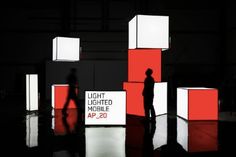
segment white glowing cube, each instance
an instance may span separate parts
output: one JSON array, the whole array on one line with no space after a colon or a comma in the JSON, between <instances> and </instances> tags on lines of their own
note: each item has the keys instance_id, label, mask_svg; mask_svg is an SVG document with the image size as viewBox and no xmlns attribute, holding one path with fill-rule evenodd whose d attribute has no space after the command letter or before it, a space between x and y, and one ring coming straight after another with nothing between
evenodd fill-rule
<instances>
[{"instance_id":1,"label":"white glowing cube","mask_svg":"<svg viewBox=\"0 0 236 157\"><path fill-rule=\"evenodd\" d=\"M113 127L107 128L103 127L93 127L95 128L89 127L91 128L85 128L86 144L86 157L104 157L113 156L120 157L124 157L126 156L125 149L125 141L126 133L125 128L121 127Z\"/></svg>"},{"instance_id":2,"label":"white glowing cube","mask_svg":"<svg viewBox=\"0 0 236 157\"><path fill-rule=\"evenodd\" d=\"M53 39L53 61L79 61L80 43L80 38L61 37L60 37L57 37Z\"/></svg>"},{"instance_id":3,"label":"white glowing cube","mask_svg":"<svg viewBox=\"0 0 236 157\"><path fill-rule=\"evenodd\" d=\"M129 23L129 49L142 48L159 48L164 50L169 48L169 16L163 16L143 15L136 15Z\"/></svg>"},{"instance_id":4,"label":"white glowing cube","mask_svg":"<svg viewBox=\"0 0 236 157\"><path fill-rule=\"evenodd\" d=\"M177 88L177 115L187 120L218 120L218 90L213 88L197 87L181 87Z\"/></svg>"},{"instance_id":5,"label":"white glowing cube","mask_svg":"<svg viewBox=\"0 0 236 157\"><path fill-rule=\"evenodd\" d=\"M29 111L33 111L38 110L38 75L36 74L26 74L26 110Z\"/></svg>"},{"instance_id":6,"label":"white glowing cube","mask_svg":"<svg viewBox=\"0 0 236 157\"><path fill-rule=\"evenodd\" d=\"M38 146L38 116L36 115L26 115L26 145L29 147L34 147Z\"/></svg>"},{"instance_id":7,"label":"white glowing cube","mask_svg":"<svg viewBox=\"0 0 236 157\"><path fill-rule=\"evenodd\" d=\"M127 114L135 115L140 116L145 116L144 109L143 99L142 92L144 87L144 83L138 82L125 82L124 85L124 90L126 90L127 94ZM153 105L157 116L158 115L167 114L167 82L158 82L154 84L154 92Z\"/></svg>"},{"instance_id":8,"label":"white glowing cube","mask_svg":"<svg viewBox=\"0 0 236 157\"><path fill-rule=\"evenodd\" d=\"M86 91L85 94L85 124L88 125L125 125L126 123L126 92L124 91Z\"/></svg>"},{"instance_id":9,"label":"white glowing cube","mask_svg":"<svg viewBox=\"0 0 236 157\"><path fill-rule=\"evenodd\" d=\"M159 82L154 84L154 93L153 104L156 114L156 115L160 115L168 113L167 112L167 82Z\"/></svg>"}]
</instances>

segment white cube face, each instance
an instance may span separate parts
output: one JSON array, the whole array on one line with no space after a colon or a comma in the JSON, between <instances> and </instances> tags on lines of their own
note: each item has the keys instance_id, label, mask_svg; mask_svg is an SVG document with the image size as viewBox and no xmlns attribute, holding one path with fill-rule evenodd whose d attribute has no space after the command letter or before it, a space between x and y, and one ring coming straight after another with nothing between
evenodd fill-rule
<instances>
[{"instance_id":1,"label":"white cube face","mask_svg":"<svg viewBox=\"0 0 236 157\"><path fill-rule=\"evenodd\" d=\"M129 37L129 44L128 42L129 46L129 49L133 49L137 47L137 16L135 16L129 23L128 33Z\"/></svg>"},{"instance_id":2,"label":"white cube face","mask_svg":"<svg viewBox=\"0 0 236 157\"><path fill-rule=\"evenodd\" d=\"M52 85L51 88L51 102L52 108L55 108L55 85Z\"/></svg>"},{"instance_id":3,"label":"white cube face","mask_svg":"<svg viewBox=\"0 0 236 157\"><path fill-rule=\"evenodd\" d=\"M38 116L36 115L27 115L26 118L26 145L29 147L33 147L38 146Z\"/></svg>"},{"instance_id":4,"label":"white cube face","mask_svg":"<svg viewBox=\"0 0 236 157\"><path fill-rule=\"evenodd\" d=\"M53 61L79 61L80 39L78 38L59 37L58 37L57 37L53 39Z\"/></svg>"},{"instance_id":5,"label":"white cube face","mask_svg":"<svg viewBox=\"0 0 236 157\"><path fill-rule=\"evenodd\" d=\"M159 83L155 83L154 88L154 96L153 103L156 114L156 115L160 115L168 113L167 112L167 82L161 82Z\"/></svg>"},{"instance_id":6,"label":"white cube face","mask_svg":"<svg viewBox=\"0 0 236 157\"><path fill-rule=\"evenodd\" d=\"M27 74L26 77L26 110L31 111L38 110L38 75L36 74Z\"/></svg>"},{"instance_id":7,"label":"white cube face","mask_svg":"<svg viewBox=\"0 0 236 157\"><path fill-rule=\"evenodd\" d=\"M169 48L169 17L167 16L160 16L140 15L136 15L129 23L129 49L142 48L159 48L164 50Z\"/></svg>"},{"instance_id":8,"label":"white cube face","mask_svg":"<svg viewBox=\"0 0 236 157\"><path fill-rule=\"evenodd\" d=\"M88 125L125 125L126 123L126 92L124 91L86 91L85 94L85 124Z\"/></svg>"},{"instance_id":9,"label":"white cube face","mask_svg":"<svg viewBox=\"0 0 236 157\"><path fill-rule=\"evenodd\" d=\"M102 128L98 127L96 128L87 128L85 129L86 141L86 157L101 157L110 156L125 157L125 128L120 128L116 127L112 128Z\"/></svg>"},{"instance_id":10,"label":"white cube face","mask_svg":"<svg viewBox=\"0 0 236 157\"><path fill-rule=\"evenodd\" d=\"M188 89L184 88L177 88L177 115L186 119L188 119Z\"/></svg>"}]
</instances>

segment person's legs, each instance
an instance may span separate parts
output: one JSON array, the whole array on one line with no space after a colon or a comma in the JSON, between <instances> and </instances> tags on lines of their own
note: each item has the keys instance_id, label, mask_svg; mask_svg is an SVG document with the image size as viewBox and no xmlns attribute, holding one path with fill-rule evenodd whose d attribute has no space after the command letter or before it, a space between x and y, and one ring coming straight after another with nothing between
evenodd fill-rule
<instances>
[{"instance_id":1,"label":"person's legs","mask_svg":"<svg viewBox=\"0 0 236 157\"><path fill-rule=\"evenodd\" d=\"M80 105L79 100L77 96L76 96L72 98L74 99L73 100L76 105L77 113L77 117L78 115L77 120L80 125L84 120L85 118L84 119L84 114L82 110L82 107Z\"/></svg>"},{"instance_id":2,"label":"person's legs","mask_svg":"<svg viewBox=\"0 0 236 157\"><path fill-rule=\"evenodd\" d=\"M153 105L150 105L151 115L152 120L155 120L156 116L155 110Z\"/></svg>"},{"instance_id":3,"label":"person's legs","mask_svg":"<svg viewBox=\"0 0 236 157\"><path fill-rule=\"evenodd\" d=\"M151 119L154 120L155 120L156 116L155 110L153 104L153 97L154 96L150 97L149 102L149 109L151 112Z\"/></svg>"},{"instance_id":4,"label":"person's legs","mask_svg":"<svg viewBox=\"0 0 236 157\"><path fill-rule=\"evenodd\" d=\"M62 114L65 116L67 116L67 112L66 112L70 101L70 97L68 96L66 101L64 105L62 110Z\"/></svg>"},{"instance_id":5,"label":"person's legs","mask_svg":"<svg viewBox=\"0 0 236 157\"><path fill-rule=\"evenodd\" d=\"M146 104L145 107L145 119L149 120L150 116L149 109Z\"/></svg>"},{"instance_id":6,"label":"person's legs","mask_svg":"<svg viewBox=\"0 0 236 157\"><path fill-rule=\"evenodd\" d=\"M149 112L148 99L146 97L142 97L144 98L144 105L145 119L148 120L149 120L150 114L149 116Z\"/></svg>"}]
</instances>

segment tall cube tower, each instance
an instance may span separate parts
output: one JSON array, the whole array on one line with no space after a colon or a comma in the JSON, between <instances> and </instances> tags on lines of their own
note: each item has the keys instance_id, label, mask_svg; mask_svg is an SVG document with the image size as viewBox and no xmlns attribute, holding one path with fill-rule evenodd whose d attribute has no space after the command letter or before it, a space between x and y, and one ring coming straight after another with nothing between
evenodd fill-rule
<instances>
[{"instance_id":1,"label":"tall cube tower","mask_svg":"<svg viewBox=\"0 0 236 157\"><path fill-rule=\"evenodd\" d=\"M59 37L55 37L52 42L52 59L54 62L74 62L71 64L76 64L72 67L76 66L77 63L80 59L80 38L69 37L65 37L57 36ZM66 101L67 101L68 89L69 88L67 84L51 84L51 95L52 107L55 109L61 109L63 108ZM76 106L74 102L70 100L68 108L76 108Z\"/></svg>"},{"instance_id":2,"label":"tall cube tower","mask_svg":"<svg viewBox=\"0 0 236 157\"><path fill-rule=\"evenodd\" d=\"M167 113L167 83L161 81L162 72L161 71L161 52L169 48L169 16L144 15L136 15L129 23L129 36L128 65L128 81L123 83L123 88L127 93L127 114L137 115L140 116L144 116L144 112L142 92L143 88L144 81L146 77L145 73L148 68L152 68L153 72L152 76L155 81L154 93L154 97L153 104L157 115L159 115Z\"/></svg>"}]
</instances>

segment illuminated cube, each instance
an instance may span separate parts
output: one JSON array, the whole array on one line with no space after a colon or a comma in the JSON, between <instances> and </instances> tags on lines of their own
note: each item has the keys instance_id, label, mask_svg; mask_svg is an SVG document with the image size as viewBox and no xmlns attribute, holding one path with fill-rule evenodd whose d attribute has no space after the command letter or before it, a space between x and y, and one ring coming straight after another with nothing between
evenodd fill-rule
<instances>
[{"instance_id":1,"label":"illuminated cube","mask_svg":"<svg viewBox=\"0 0 236 157\"><path fill-rule=\"evenodd\" d=\"M216 121L187 121L181 118L177 117L177 141L186 151L191 152L202 152L217 151L218 149L218 122Z\"/></svg>"},{"instance_id":2,"label":"illuminated cube","mask_svg":"<svg viewBox=\"0 0 236 157\"><path fill-rule=\"evenodd\" d=\"M142 48L153 48L168 49L169 47L169 17L167 16L163 16L143 15L137 15L130 21L129 22L129 49Z\"/></svg>"},{"instance_id":3,"label":"illuminated cube","mask_svg":"<svg viewBox=\"0 0 236 157\"><path fill-rule=\"evenodd\" d=\"M31 115L26 115L26 145L29 147L34 147L38 146L38 117L37 115L29 114Z\"/></svg>"},{"instance_id":4,"label":"illuminated cube","mask_svg":"<svg viewBox=\"0 0 236 157\"><path fill-rule=\"evenodd\" d=\"M86 150L85 155L86 153L86 157L107 157L111 156L124 157L126 156L125 146L125 142L126 134L125 128L121 127L111 127L107 128L103 127L86 127L85 130L85 134Z\"/></svg>"},{"instance_id":5,"label":"illuminated cube","mask_svg":"<svg viewBox=\"0 0 236 157\"><path fill-rule=\"evenodd\" d=\"M167 82L157 82L159 83L155 83L154 88L154 96L153 103L156 114L158 117L158 115L167 114Z\"/></svg>"},{"instance_id":6,"label":"illuminated cube","mask_svg":"<svg viewBox=\"0 0 236 157\"><path fill-rule=\"evenodd\" d=\"M53 61L79 61L80 43L80 38L61 37L60 37L55 37L53 40Z\"/></svg>"},{"instance_id":7,"label":"illuminated cube","mask_svg":"<svg viewBox=\"0 0 236 157\"><path fill-rule=\"evenodd\" d=\"M85 94L85 124L88 125L125 125L126 123L126 92L124 91L86 91Z\"/></svg>"},{"instance_id":8,"label":"illuminated cube","mask_svg":"<svg viewBox=\"0 0 236 157\"><path fill-rule=\"evenodd\" d=\"M213 88L177 88L177 115L187 120L218 120L218 90Z\"/></svg>"},{"instance_id":9,"label":"illuminated cube","mask_svg":"<svg viewBox=\"0 0 236 157\"><path fill-rule=\"evenodd\" d=\"M38 75L36 74L26 74L26 110L29 111L34 111L38 110Z\"/></svg>"},{"instance_id":10,"label":"illuminated cube","mask_svg":"<svg viewBox=\"0 0 236 157\"><path fill-rule=\"evenodd\" d=\"M137 83L129 82L125 82L123 85L123 89L126 90L127 96L127 114L135 115L140 116L145 116L144 109L143 99L142 92L144 87L144 83ZM158 115L167 114L167 83L165 82L158 82L160 83L155 83L154 88L154 92L153 105L157 116Z\"/></svg>"},{"instance_id":11,"label":"illuminated cube","mask_svg":"<svg viewBox=\"0 0 236 157\"><path fill-rule=\"evenodd\" d=\"M161 82L161 49L131 49L129 50L128 51L128 81L131 82L144 82L145 77L146 77L145 73L148 68L150 68L153 70L153 74L152 75L156 83L157 82Z\"/></svg>"},{"instance_id":12,"label":"illuminated cube","mask_svg":"<svg viewBox=\"0 0 236 157\"><path fill-rule=\"evenodd\" d=\"M51 88L52 96L51 94L52 98L51 100L52 102L52 107L55 109L63 109L63 108L68 96L68 92L69 88L68 84L54 84L54 86L53 84ZM77 108L75 102L72 100L71 99L68 106L68 110L70 108Z\"/></svg>"}]
</instances>

